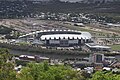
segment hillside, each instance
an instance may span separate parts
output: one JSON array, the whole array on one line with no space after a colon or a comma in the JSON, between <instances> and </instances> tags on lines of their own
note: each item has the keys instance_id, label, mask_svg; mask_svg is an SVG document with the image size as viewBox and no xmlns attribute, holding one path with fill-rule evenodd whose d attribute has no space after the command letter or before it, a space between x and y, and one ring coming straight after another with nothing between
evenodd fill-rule
<instances>
[{"instance_id":1,"label":"hillside","mask_svg":"<svg viewBox=\"0 0 120 80\"><path fill-rule=\"evenodd\" d=\"M58 1L54 0L56 1L48 2L36 2L26 1L28 2L24 1L23 2L19 1L13 1L15 2L4 1L0 2L0 18L13 18L28 17L28 16L30 17L37 14L39 15L41 11L42 12L46 12L61 13L66 13L70 12L74 13L72 12L79 13L108 13L119 14L120 12L119 7L120 9L120 3L115 3L114 1L114 3L98 4L92 4L76 3L62 2Z\"/></svg>"}]
</instances>

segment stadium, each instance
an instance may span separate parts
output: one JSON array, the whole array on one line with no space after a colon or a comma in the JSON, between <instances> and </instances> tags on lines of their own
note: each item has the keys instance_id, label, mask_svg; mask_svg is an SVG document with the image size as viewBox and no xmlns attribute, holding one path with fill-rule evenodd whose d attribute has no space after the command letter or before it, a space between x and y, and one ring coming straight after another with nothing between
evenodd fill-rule
<instances>
[{"instance_id":1,"label":"stadium","mask_svg":"<svg viewBox=\"0 0 120 80\"><path fill-rule=\"evenodd\" d=\"M73 30L40 30L42 31L38 31L23 35L19 37L19 41L24 41L31 42L33 44L48 46L55 47L67 47L80 46L86 43L88 43L92 42L92 37L90 33L89 32L85 32Z\"/></svg>"}]
</instances>

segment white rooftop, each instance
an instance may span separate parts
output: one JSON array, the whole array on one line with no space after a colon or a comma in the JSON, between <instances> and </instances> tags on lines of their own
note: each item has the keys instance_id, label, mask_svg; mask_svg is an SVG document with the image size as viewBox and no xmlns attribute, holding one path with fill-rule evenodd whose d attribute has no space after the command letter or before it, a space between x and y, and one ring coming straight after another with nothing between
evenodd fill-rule
<instances>
[{"instance_id":1,"label":"white rooftop","mask_svg":"<svg viewBox=\"0 0 120 80\"><path fill-rule=\"evenodd\" d=\"M108 23L106 24L110 26L115 26L120 27L120 24L116 24Z\"/></svg>"},{"instance_id":2,"label":"white rooftop","mask_svg":"<svg viewBox=\"0 0 120 80\"><path fill-rule=\"evenodd\" d=\"M109 49L111 48L107 46L103 46L93 43L86 43L87 46L91 48L105 48Z\"/></svg>"},{"instance_id":3,"label":"white rooftop","mask_svg":"<svg viewBox=\"0 0 120 80\"><path fill-rule=\"evenodd\" d=\"M25 55L21 55L18 57L24 58L25 57L34 59L36 57L32 56Z\"/></svg>"},{"instance_id":4,"label":"white rooftop","mask_svg":"<svg viewBox=\"0 0 120 80\"><path fill-rule=\"evenodd\" d=\"M77 39L91 39L91 35L89 34L84 34L86 33L82 34L54 34L50 35L52 34L48 35L43 35L41 36L41 40L43 40L48 39L46 40L53 39L74 39L72 38Z\"/></svg>"}]
</instances>

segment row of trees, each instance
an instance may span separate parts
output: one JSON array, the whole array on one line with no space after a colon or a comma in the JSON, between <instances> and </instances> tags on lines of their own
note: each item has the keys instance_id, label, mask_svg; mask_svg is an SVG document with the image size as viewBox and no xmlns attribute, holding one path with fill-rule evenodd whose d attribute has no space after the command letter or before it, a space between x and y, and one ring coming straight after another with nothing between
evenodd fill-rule
<instances>
[{"instance_id":1,"label":"row of trees","mask_svg":"<svg viewBox=\"0 0 120 80\"><path fill-rule=\"evenodd\" d=\"M113 74L112 72L104 71L99 71L95 73L92 75L89 74L83 71L76 71L71 68L72 67L66 66L50 66L46 63L39 64L33 63L31 63L26 66L28 67L24 67L21 72L18 76L18 78L17 76L18 80L120 80L120 75L118 74Z\"/></svg>"},{"instance_id":2,"label":"row of trees","mask_svg":"<svg viewBox=\"0 0 120 80\"><path fill-rule=\"evenodd\" d=\"M50 66L47 62L41 63L28 63L27 66L23 67L20 72L21 73L17 73L14 69L15 64L12 58L13 56L8 53L10 52L6 49L0 49L0 80L120 80L120 75L116 74L114 74L110 72L99 71L97 72L92 75L85 73L87 72L81 71L77 71L72 68L69 66L65 66L61 65L60 67L60 65Z\"/></svg>"},{"instance_id":3,"label":"row of trees","mask_svg":"<svg viewBox=\"0 0 120 80\"><path fill-rule=\"evenodd\" d=\"M81 72L74 71L71 67L67 66L49 66L48 63L44 62L46 63L37 64L35 63L31 63L26 66L28 67L24 67L21 71L21 73L17 76L18 80L86 80L84 76L83 77Z\"/></svg>"}]
</instances>

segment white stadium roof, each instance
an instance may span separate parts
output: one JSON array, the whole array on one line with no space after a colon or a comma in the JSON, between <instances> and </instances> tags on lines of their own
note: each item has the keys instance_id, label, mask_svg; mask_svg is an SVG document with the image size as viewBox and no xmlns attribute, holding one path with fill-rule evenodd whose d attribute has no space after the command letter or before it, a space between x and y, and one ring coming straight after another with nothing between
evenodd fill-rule
<instances>
[{"instance_id":1,"label":"white stadium roof","mask_svg":"<svg viewBox=\"0 0 120 80\"><path fill-rule=\"evenodd\" d=\"M43 40L48 39L46 40L53 39L74 39L72 38L77 39L91 39L91 34L86 32L87 33L79 34L81 35L77 34L57 34L47 35L43 35L41 36L41 40Z\"/></svg>"},{"instance_id":2,"label":"white stadium roof","mask_svg":"<svg viewBox=\"0 0 120 80\"><path fill-rule=\"evenodd\" d=\"M46 40L53 39L60 39L58 38L63 39L65 38L66 39L70 38L68 39L73 39L74 38L75 39L80 38L78 39L84 38L84 37L80 35L68 34L54 34L52 35L43 35L41 36L41 40L43 40L48 39Z\"/></svg>"}]
</instances>

